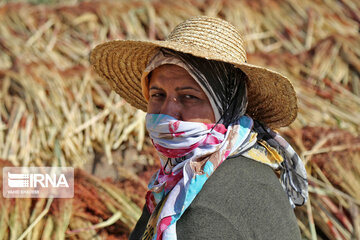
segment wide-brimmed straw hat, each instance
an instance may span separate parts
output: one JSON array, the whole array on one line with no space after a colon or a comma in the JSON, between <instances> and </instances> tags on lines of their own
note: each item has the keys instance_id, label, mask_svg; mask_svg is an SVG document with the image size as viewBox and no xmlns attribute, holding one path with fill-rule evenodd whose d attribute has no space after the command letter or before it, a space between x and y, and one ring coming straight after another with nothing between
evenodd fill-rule
<instances>
[{"instance_id":1,"label":"wide-brimmed straw hat","mask_svg":"<svg viewBox=\"0 0 360 240\"><path fill-rule=\"evenodd\" d=\"M90 60L93 67L100 76L107 80L110 85L122 98L135 107L144 111L147 109L147 102L142 94L141 83L141 77L144 70L151 59L158 51L161 48L166 48L190 54L210 60L216 60L230 63L244 72L248 77L247 85L248 91L248 101L247 114L253 118L266 124L270 127L276 128L286 126L293 122L297 114L297 101L296 94L292 85L286 77L274 71L247 63L247 59L243 40L240 34L235 27L226 21L217 18L204 16L199 16L187 20L179 24L170 34L166 40L160 41L115 40L98 45L91 53Z\"/></svg>"}]
</instances>

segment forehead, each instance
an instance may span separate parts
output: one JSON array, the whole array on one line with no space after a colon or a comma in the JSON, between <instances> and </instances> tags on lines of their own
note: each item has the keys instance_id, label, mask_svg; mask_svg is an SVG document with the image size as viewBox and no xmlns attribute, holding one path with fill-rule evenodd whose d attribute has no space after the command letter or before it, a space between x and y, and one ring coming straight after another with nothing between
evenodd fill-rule
<instances>
[{"instance_id":1,"label":"forehead","mask_svg":"<svg viewBox=\"0 0 360 240\"><path fill-rule=\"evenodd\" d=\"M158 67L151 72L150 81L150 85L157 83L164 83L171 82L171 84L179 85L184 84L198 85L197 83L189 73L183 68L179 66L171 64L166 64Z\"/></svg>"}]
</instances>

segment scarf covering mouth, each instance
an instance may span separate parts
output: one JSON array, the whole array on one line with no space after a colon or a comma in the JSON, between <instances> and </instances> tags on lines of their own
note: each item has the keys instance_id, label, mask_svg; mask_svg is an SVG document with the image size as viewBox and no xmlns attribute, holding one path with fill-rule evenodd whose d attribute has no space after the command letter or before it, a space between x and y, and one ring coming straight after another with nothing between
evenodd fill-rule
<instances>
[{"instance_id":1,"label":"scarf covering mouth","mask_svg":"<svg viewBox=\"0 0 360 240\"><path fill-rule=\"evenodd\" d=\"M221 124L207 124L196 122L180 121L170 116L161 114L146 114L146 126L153 143L158 152L162 167L153 176L149 184L149 190L146 196L146 206L151 215L142 239L177 239L176 232L176 223L200 191L205 183L219 165L230 156L244 156L267 165L276 170L281 170L280 181L292 207L304 204L308 198L306 172L302 161L289 144L281 136L269 129L255 122L249 116L243 116L236 122L230 125L227 129Z\"/></svg>"}]
</instances>

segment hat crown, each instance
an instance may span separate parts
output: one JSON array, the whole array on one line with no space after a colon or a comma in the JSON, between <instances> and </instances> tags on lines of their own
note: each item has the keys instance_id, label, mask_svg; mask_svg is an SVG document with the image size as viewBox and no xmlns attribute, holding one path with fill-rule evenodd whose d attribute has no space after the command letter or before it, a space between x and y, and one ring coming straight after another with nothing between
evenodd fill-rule
<instances>
[{"instance_id":1,"label":"hat crown","mask_svg":"<svg viewBox=\"0 0 360 240\"><path fill-rule=\"evenodd\" d=\"M199 16L187 20L177 25L173 31L169 35L167 39L169 41L190 45L199 50L206 52L207 59L213 59L237 63L243 63L247 61L246 52L244 46L244 42L240 33L233 25L226 21L218 18L203 16Z\"/></svg>"}]
</instances>

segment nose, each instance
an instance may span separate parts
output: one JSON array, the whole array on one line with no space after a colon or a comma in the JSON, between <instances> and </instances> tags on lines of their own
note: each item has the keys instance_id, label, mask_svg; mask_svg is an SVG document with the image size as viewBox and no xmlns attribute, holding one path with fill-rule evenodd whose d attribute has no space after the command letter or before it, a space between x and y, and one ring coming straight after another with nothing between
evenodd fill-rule
<instances>
[{"instance_id":1,"label":"nose","mask_svg":"<svg viewBox=\"0 0 360 240\"><path fill-rule=\"evenodd\" d=\"M163 103L160 114L164 114L169 115L177 119L178 120L182 120L181 117L181 103L174 97L168 97Z\"/></svg>"}]
</instances>

